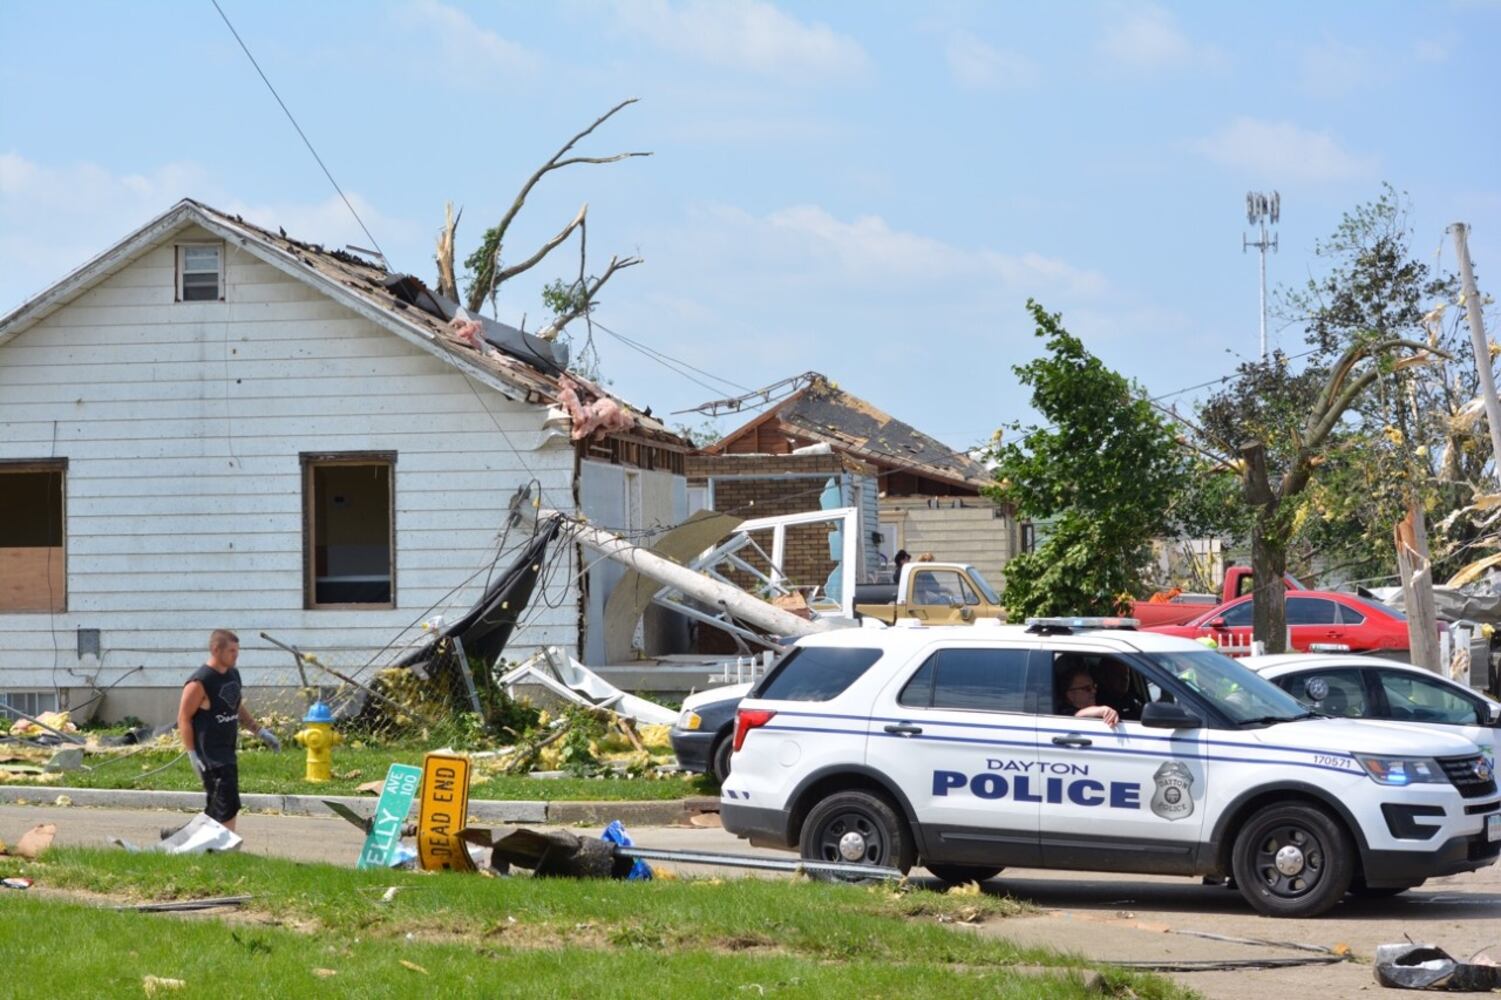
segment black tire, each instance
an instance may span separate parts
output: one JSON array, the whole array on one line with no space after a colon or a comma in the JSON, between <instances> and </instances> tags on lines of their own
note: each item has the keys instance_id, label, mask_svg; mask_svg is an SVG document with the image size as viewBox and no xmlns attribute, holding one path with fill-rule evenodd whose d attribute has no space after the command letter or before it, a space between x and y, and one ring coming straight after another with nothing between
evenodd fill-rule
<instances>
[{"instance_id":1,"label":"black tire","mask_svg":"<svg viewBox=\"0 0 1501 1000\"><path fill-rule=\"evenodd\" d=\"M721 736L714 745L710 759L710 771L720 785L724 784L730 773L733 744L732 735L728 733Z\"/></svg>"},{"instance_id":2,"label":"black tire","mask_svg":"<svg viewBox=\"0 0 1501 1000\"><path fill-rule=\"evenodd\" d=\"M936 878L950 885L960 885L972 882L981 883L994 877L1004 870L1002 866L972 866L936 863L929 863L924 866Z\"/></svg>"},{"instance_id":3,"label":"black tire","mask_svg":"<svg viewBox=\"0 0 1501 1000\"><path fill-rule=\"evenodd\" d=\"M1276 917L1314 917L1338 903L1352 884L1356 868L1354 846L1342 823L1315 806L1296 803L1265 807L1249 817L1236 836L1232 858L1233 876L1243 897L1261 914Z\"/></svg>"},{"instance_id":4,"label":"black tire","mask_svg":"<svg viewBox=\"0 0 1501 1000\"><path fill-rule=\"evenodd\" d=\"M864 791L842 791L824 798L812 808L802 826L799 842L801 857L807 860L862 863L900 869L905 875L915 863L915 846L907 823L894 806L882 796ZM847 840L852 835L859 840Z\"/></svg>"}]
</instances>

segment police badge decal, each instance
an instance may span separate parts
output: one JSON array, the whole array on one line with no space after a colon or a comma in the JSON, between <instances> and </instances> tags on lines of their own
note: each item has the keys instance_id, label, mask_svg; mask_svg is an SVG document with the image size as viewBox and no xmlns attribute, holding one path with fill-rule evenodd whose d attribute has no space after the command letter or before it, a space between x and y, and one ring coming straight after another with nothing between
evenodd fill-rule
<instances>
[{"instance_id":1,"label":"police badge decal","mask_svg":"<svg viewBox=\"0 0 1501 1000\"><path fill-rule=\"evenodd\" d=\"M1193 777L1185 764L1175 761L1163 762L1154 775L1156 790L1150 802L1150 808L1155 814L1171 821L1186 818L1192 814L1194 807L1191 792Z\"/></svg>"}]
</instances>

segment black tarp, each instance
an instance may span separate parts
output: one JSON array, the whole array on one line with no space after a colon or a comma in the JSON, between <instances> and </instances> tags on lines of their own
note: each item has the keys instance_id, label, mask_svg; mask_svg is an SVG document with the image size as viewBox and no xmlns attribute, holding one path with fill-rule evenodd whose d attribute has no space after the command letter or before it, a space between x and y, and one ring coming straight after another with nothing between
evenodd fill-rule
<instances>
[{"instance_id":1,"label":"black tarp","mask_svg":"<svg viewBox=\"0 0 1501 1000\"><path fill-rule=\"evenodd\" d=\"M531 598L546 563L547 549L561 528L561 519L554 517L538 525L537 531L520 554L487 588L479 600L462 617L440 629L429 643L405 657L397 666L407 666L432 659L441 639L453 637L460 642L466 655L493 664L504 650Z\"/></svg>"}]
</instances>

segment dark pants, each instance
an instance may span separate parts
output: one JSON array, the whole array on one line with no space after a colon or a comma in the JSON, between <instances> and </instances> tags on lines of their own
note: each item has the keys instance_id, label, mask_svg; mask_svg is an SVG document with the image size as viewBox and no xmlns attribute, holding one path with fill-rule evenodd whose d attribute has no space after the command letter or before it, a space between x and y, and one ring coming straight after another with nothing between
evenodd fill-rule
<instances>
[{"instance_id":1,"label":"dark pants","mask_svg":"<svg viewBox=\"0 0 1501 1000\"><path fill-rule=\"evenodd\" d=\"M207 766L201 776L207 796L205 812L208 816L218 822L223 823L234 818L242 808L239 794L237 763L231 763Z\"/></svg>"}]
</instances>

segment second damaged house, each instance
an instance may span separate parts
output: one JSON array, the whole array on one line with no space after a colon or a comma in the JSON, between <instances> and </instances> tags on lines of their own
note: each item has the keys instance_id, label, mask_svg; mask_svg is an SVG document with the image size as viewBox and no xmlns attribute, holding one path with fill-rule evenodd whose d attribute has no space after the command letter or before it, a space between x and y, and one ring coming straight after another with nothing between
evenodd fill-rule
<instances>
[{"instance_id":1,"label":"second damaged house","mask_svg":"<svg viewBox=\"0 0 1501 1000\"><path fill-rule=\"evenodd\" d=\"M253 638L262 630L309 649L375 653L430 608L467 608L526 538L506 537L507 504L518 488L531 483L548 507L630 534L679 521L688 515L683 460L690 445L654 419L568 372L564 347L467 314L414 279L350 254L308 244L186 199L0 319L0 615L0 696L29 712L68 706L109 685L104 715L169 718L180 686L214 627L240 630L247 687L283 674L286 654ZM576 550L556 545L510 659L545 645L581 652L603 606L606 571L595 568L580 580ZM664 623L649 621L644 642L654 644Z\"/></svg>"}]
</instances>

